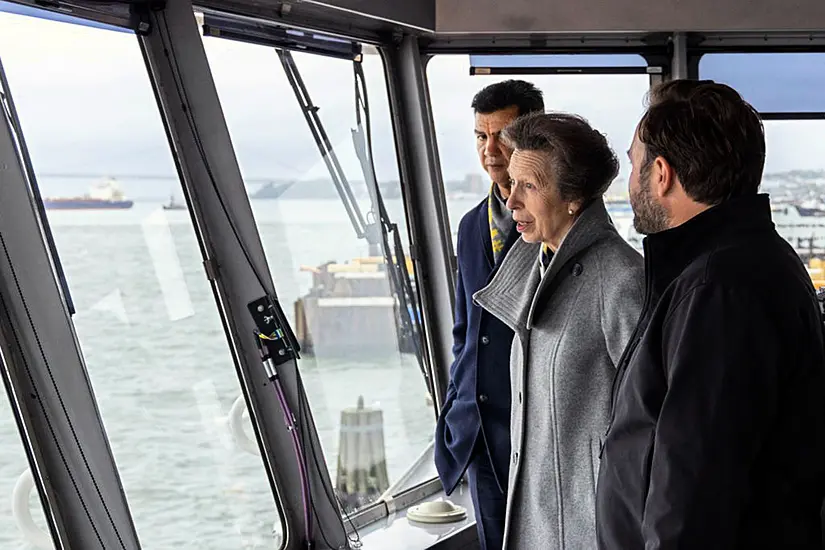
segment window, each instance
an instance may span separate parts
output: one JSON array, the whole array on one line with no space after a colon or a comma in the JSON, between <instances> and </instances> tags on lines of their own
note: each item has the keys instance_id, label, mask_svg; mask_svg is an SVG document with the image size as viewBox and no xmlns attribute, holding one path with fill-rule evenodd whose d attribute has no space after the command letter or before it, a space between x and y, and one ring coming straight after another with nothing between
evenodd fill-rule
<instances>
[{"instance_id":1,"label":"window","mask_svg":"<svg viewBox=\"0 0 825 550\"><path fill-rule=\"evenodd\" d=\"M229 412L242 394L187 211L168 209L171 197L181 203L180 185L139 47L134 35L2 13L0 17L0 55L5 66L76 312L73 319L103 420L142 544L147 548L214 549L279 547L273 531L281 522L261 458L236 444ZM21 473L22 462L10 460L0 474L0 486L10 488ZM0 541L11 542L17 531L3 528ZM248 420L238 419L251 432Z\"/></svg>"},{"instance_id":2,"label":"window","mask_svg":"<svg viewBox=\"0 0 825 550\"><path fill-rule=\"evenodd\" d=\"M726 53L724 54L706 54L701 57L699 65L699 77L727 84L734 88L763 115L779 115L797 116L807 114L811 115L820 114L819 118L825 118L825 96L821 93L825 86L825 53Z\"/></svg>"},{"instance_id":3,"label":"window","mask_svg":"<svg viewBox=\"0 0 825 550\"><path fill-rule=\"evenodd\" d=\"M16 422L5 391L0 398L0 448L3 452L0 462L0 548L23 549L30 545L51 544L51 540L43 513L43 509L31 476Z\"/></svg>"},{"instance_id":4,"label":"window","mask_svg":"<svg viewBox=\"0 0 825 550\"><path fill-rule=\"evenodd\" d=\"M825 99L821 91L825 85L825 53L761 53L757 54L706 54L700 60L699 77L725 83L734 88L763 115L766 141L766 158L761 190L770 195L776 229L806 262L818 260L809 264L815 283L825 285L825 275L819 261L825 258L825 205L822 200L825 190L825 143L821 138L825 129ZM809 120L793 120L805 117Z\"/></svg>"},{"instance_id":5,"label":"window","mask_svg":"<svg viewBox=\"0 0 825 550\"><path fill-rule=\"evenodd\" d=\"M605 133L621 164L620 174L606 194L608 209L622 236L641 249L640 238L632 228L632 215L627 198L627 179L630 173L630 164L625 152L631 144L635 127L644 110L643 99L649 87L649 77L642 70L637 74L567 74L512 76L513 70L491 75L469 75L468 64L481 62L476 56L456 55L437 55L429 61L427 72L432 108L454 245L461 217L488 194L491 184L481 164L474 146L474 113L470 106L473 96L486 85L512 78L520 78L532 82L543 91L546 110L572 112L583 116L597 129ZM573 66L638 67L639 56L620 55L613 60L608 56L565 56L481 56L485 63L501 67Z\"/></svg>"},{"instance_id":6,"label":"window","mask_svg":"<svg viewBox=\"0 0 825 550\"><path fill-rule=\"evenodd\" d=\"M413 339L404 329L404 316L417 310L414 301L404 306L393 288L380 238L371 246L361 235L361 217L368 226L378 218L356 150L353 131L357 126L353 61L302 52L283 56L284 64L293 60L335 154L322 157L294 93L278 52L273 47L207 36L204 43L242 173L250 190L251 204L280 299L303 349L299 365L331 476L342 506L348 513L376 500L385 490L394 491L420 474L412 472L416 457L427 452L434 432L434 415ZM407 259L409 246L381 57L365 49L362 64L370 106L373 162L380 191L391 221L397 224ZM338 178L337 163L347 183L337 188L330 174L330 166ZM355 207L350 214L344 204L351 190ZM357 412L360 401L365 409Z\"/></svg>"}]
</instances>

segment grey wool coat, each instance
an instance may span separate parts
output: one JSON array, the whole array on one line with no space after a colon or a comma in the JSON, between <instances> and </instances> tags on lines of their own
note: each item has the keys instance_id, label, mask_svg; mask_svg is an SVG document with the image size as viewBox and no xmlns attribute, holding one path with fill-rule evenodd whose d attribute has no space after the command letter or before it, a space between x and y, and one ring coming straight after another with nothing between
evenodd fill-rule
<instances>
[{"instance_id":1,"label":"grey wool coat","mask_svg":"<svg viewBox=\"0 0 825 550\"><path fill-rule=\"evenodd\" d=\"M644 266L642 257L619 235L611 221L601 198L586 207L561 243L543 277L539 273L539 245L516 241L489 285L475 293L474 301L515 330L510 362L512 390L511 435L512 452L509 476L504 548L523 550L591 550L597 548L595 525L595 495L601 440L608 424L611 407L611 389L616 367L640 316L644 292Z\"/></svg>"}]
</instances>

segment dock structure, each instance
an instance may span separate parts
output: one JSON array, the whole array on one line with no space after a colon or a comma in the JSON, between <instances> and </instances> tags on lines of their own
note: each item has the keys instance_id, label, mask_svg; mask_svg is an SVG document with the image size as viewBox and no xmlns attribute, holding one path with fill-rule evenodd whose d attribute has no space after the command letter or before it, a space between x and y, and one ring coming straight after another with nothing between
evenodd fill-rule
<instances>
[{"instance_id":1,"label":"dock structure","mask_svg":"<svg viewBox=\"0 0 825 550\"><path fill-rule=\"evenodd\" d=\"M383 356L414 352L412 336L401 331L399 304L392 292L388 275L382 258L357 258L346 264L330 262L317 267L302 267L302 271L312 272L312 285L310 291L296 301L294 307L295 333L304 354L319 356L352 355Z\"/></svg>"}]
</instances>

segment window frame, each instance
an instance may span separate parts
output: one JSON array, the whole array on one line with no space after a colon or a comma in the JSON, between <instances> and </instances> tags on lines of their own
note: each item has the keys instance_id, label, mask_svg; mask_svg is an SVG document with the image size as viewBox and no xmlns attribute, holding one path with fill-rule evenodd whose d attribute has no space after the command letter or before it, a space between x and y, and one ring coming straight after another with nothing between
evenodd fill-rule
<instances>
[{"instance_id":1,"label":"window frame","mask_svg":"<svg viewBox=\"0 0 825 550\"><path fill-rule=\"evenodd\" d=\"M470 76L548 75L604 75L649 74L659 74L663 71L663 67L658 65L651 65L650 60L641 54L630 52L602 53L585 52L573 53L557 53L549 53L528 55L524 54L470 54ZM539 57L547 56L549 62L553 56L606 58L612 56L621 56L638 55L643 64L638 65L625 64L607 65L569 65L549 63L541 66L521 65L516 64L510 65L474 65L473 60L473 55L480 55L486 57L494 56L503 58L508 56Z\"/></svg>"},{"instance_id":2,"label":"window frame","mask_svg":"<svg viewBox=\"0 0 825 550\"><path fill-rule=\"evenodd\" d=\"M387 57L386 46L373 44L354 37L339 35L333 37L320 30L316 31L303 26L298 28L301 32L327 36L334 39L337 44L348 41L352 46L353 56L343 55L340 46L327 51L316 41L310 45L311 37L294 46L283 40L284 32L288 27L269 23L257 25L247 24L251 34L244 35L244 25L230 14L221 14L211 9L204 19L202 30L204 36L246 42L263 47L278 47L297 52L329 57L342 60L360 61L363 46L374 46L381 60L383 80L388 91L388 105L395 145L396 165L404 208L404 221L407 225L411 259L416 260L415 252L420 246L421 239L411 213L411 183L406 170L404 149L409 147L399 130L397 113L399 109L391 90L390 73L391 69ZM403 487L392 494L388 500L377 500L351 513L341 508L341 516L348 534L388 516L390 504L398 496L404 503L413 495L423 498L436 492L437 476L432 476L413 487ZM435 362L433 358L434 348L424 315L420 315L420 330L425 340L422 351L424 364L432 381L434 375L433 366ZM417 307L423 313L423 296L428 290L423 287L420 269L410 274L416 283ZM410 468L417 467L421 464L411 463ZM434 416L438 417L435 407ZM332 458L324 455L325 460ZM310 48L301 48L303 44Z\"/></svg>"}]
</instances>

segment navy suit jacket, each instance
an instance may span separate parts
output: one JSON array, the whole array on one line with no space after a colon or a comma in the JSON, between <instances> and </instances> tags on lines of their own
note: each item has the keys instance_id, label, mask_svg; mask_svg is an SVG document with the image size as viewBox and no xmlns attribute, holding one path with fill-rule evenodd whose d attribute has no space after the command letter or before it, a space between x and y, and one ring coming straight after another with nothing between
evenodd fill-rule
<instances>
[{"instance_id":1,"label":"navy suit jacket","mask_svg":"<svg viewBox=\"0 0 825 550\"><path fill-rule=\"evenodd\" d=\"M514 242L520 237L514 226L508 236L498 262L494 264L488 217L487 197L462 218L459 227L457 243L457 258L458 268L456 288L453 356L447 395L436 425L434 450L436 467L446 494L451 494L459 482L472 458L477 439L482 438L482 449L489 455L500 488L504 493L507 487L510 453L510 401L511 397L509 363L513 331L499 320L475 304L472 297L474 293L487 285Z\"/></svg>"}]
</instances>

